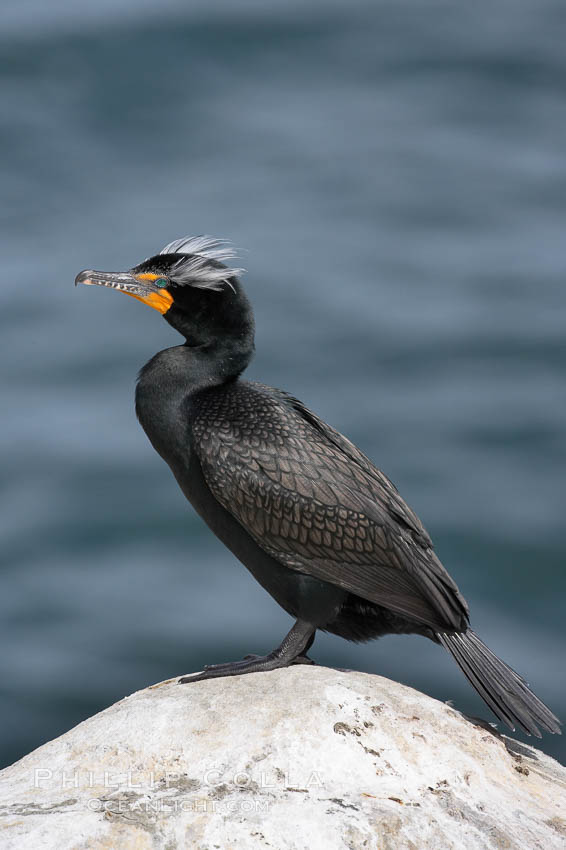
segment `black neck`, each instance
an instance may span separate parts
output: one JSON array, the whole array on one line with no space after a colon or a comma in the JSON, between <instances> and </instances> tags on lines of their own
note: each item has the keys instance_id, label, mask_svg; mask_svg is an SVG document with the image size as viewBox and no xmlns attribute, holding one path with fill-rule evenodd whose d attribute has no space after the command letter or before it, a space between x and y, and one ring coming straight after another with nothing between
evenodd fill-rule
<instances>
[{"instance_id":1,"label":"black neck","mask_svg":"<svg viewBox=\"0 0 566 850\"><path fill-rule=\"evenodd\" d=\"M246 347L241 340L223 340L199 345L186 344L166 349L155 355L140 371L138 383L138 392L150 389L157 391L164 398L180 395L188 395L199 390L217 386L235 379L242 373L249 363L253 354L253 339Z\"/></svg>"},{"instance_id":2,"label":"black neck","mask_svg":"<svg viewBox=\"0 0 566 850\"><path fill-rule=\"evenodd\" d=\"M253 355L253 340L247 345L243 346L241 340L223 340L199 345L191 345L187 343L179 348L184 350L183 358L189 370L190 384L193 390L219 385L236 379L247 367Z\"/></svg>"}]
</instances>

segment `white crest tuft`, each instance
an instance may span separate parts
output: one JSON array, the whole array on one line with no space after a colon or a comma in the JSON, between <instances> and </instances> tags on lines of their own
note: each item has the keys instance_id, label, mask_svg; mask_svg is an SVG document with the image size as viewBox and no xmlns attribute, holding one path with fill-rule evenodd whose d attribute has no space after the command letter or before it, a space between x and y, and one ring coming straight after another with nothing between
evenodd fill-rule
<instances>
[{"instance_id":1,"label":"white crest tuft","mask_svg":"<svg viewBox=\"0 0 566 850\"><path fill-rule=\"evenodd\" d=\"M182 254L186 255L172 266L170 273L175 282L182 285L187 284L199 288L205 288L220 291L225 283L233 288L229 279L244 272L246 269L227 267L218 264L237 258L237 254L230 243L205 235L191 237L185 237L175 240L168 244L160 251L160 255L169 254Z\"/></svg>"}]
</instances>

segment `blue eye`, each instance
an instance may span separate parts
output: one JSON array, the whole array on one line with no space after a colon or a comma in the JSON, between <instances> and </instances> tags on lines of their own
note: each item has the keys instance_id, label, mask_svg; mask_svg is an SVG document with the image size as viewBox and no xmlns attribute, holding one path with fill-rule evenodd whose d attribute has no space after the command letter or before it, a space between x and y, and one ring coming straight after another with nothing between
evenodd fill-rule
<instances>
[{"instance_id":1,"label":"blue eye","mask_svg":"<svg viewBox=\"0 0 566 850\"><path fill-rule=\"evenodd\" d=\"M155 286L163 287L167 286L168 282L169 281L165 278L159 278L154 281Z\"/></svg>"}]
</instances>

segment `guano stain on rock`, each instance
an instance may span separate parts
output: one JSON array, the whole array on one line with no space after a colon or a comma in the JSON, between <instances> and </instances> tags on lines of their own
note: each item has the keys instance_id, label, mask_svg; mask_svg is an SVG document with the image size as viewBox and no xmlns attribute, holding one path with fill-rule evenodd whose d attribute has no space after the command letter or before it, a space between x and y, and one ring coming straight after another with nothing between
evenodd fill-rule
<instances>
[{"instance_id":1,"label":"guano stain on rock","mask_svg":"<svg viewBox=\"0 0 566 850\"><path fill-rule=\"evenodd\" d=\"M266 673L201 682L198 687L179 686L174 679L134 694L38 749L0 773L0 805L2 850L115 850L172 850L180 847L297 850L434 850L447 847L471 850L495 850L538 847L542 850L563 850L566 833L566 770L547 756L468 719L447 706L402 685L368 674L298 666ZM119 778L116 787L105 787L104 774ZM97 776L94 788L83 780L89 770Z\"/></svg>"}]
</instances>

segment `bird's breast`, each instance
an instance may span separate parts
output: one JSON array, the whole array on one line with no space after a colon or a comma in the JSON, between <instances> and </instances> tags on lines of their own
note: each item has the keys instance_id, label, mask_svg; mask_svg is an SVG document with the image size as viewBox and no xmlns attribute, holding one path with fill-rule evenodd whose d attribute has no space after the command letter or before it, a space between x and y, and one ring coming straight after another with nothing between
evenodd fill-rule
<instances>
[{"instance_id":1,"label":"bird's breast","mask_svg":"<svg viewBox=\"0 0 566 850\"><path fill-rule=\"evenodd\" d=\"M190 427L185 394L170 387L163 387L151 381L139 381L136 392L136 412L141 425L154 448L169 465L177 468L186 466L190 463L191 445Z\"/></svg>"}]
</instances>

